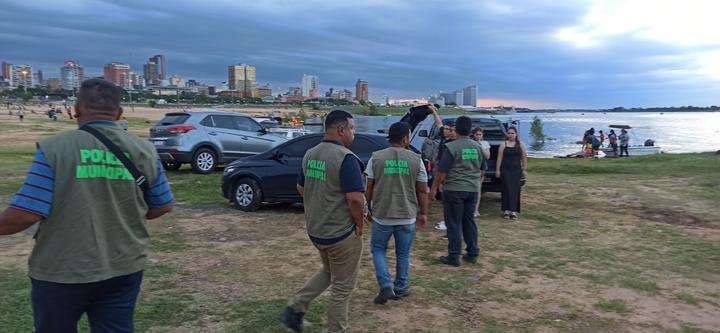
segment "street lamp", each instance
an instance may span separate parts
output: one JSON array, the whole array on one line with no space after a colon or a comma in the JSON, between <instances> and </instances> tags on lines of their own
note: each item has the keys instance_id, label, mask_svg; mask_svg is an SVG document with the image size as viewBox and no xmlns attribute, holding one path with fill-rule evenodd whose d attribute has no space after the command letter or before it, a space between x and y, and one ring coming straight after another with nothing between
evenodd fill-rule
<instances>
[{"instance_id":1,"label":"street lamp","mask_svg":"<svg viewBox=\"0 0 720 333\"><path fill-rule=\"evenodd\" d=\"M27 94L27 75L28 73L26 69L21 70L21 72L23 76L23 81L24 93Z\"/></svg>"}]
</instances>

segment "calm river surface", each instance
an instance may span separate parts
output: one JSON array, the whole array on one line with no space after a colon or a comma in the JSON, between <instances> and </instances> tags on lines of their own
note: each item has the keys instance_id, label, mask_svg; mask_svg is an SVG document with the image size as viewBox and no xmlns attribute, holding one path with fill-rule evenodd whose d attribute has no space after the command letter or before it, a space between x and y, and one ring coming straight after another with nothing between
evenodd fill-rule
<instances>
[{"instance_id":1,"label":"calm river surface","mask_svg":"<svg viewBox=\"0 0 720 333\"><path fill-rule=\"evenodd\" d=\"M677 153L684 152L699 152L720 150L720 112L669 112L662 114L655 112L628 112L603 114L602 112L558 112L556 113L520 113L491 116L503 121L512 120L519 120L520 138L527 144L530 152L539 155L563 155L579 151L581 146L575 143L582 139L583 132L591 127L609 133L609 124L623 124L633 126L629 132L631 145L642 145L646 139L653 139L663 152ZM355 121L358 131L373 132L381 128L385 128L401 118L396 116L386 117L374 117L358 116ZM533 147L530 135L530 126L534 116L538 116L543 122L545 135L551 138L541 147Z\"/></svg>"}]
</instances>

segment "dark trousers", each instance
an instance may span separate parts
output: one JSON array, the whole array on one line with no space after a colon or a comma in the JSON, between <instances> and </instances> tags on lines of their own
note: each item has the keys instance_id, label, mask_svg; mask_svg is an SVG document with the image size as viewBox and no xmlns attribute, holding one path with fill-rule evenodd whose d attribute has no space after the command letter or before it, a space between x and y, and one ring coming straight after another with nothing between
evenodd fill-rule
<instances>
[{"instance_id":1,"label":"dark trousers","mask_svg":"<svg viewBox=\"0 0 720 333\"><path fill-rule=\"evenodd\" d=\"M448 255L452 258L458 258L462 252L462 244L463 238L467 246L466 250L469 257L477 257L479 254L479 249L477 243L477 226L474 220L474 213L478 198L478 192L450 191L443 191L443 202L444 218L447 229L448 241Z\"/></svg>"},{"instance_id":2,"label":"dark trousers","mask_svg":"<svg viewBox=\"0 0 720 333\"><path fill-rule=\"evenodd\" d=\"M618 153L618 144L616 143L611 143L610 145L612 148L613 153L613 157L617 157Z\"/></svg>"},{"instance_id":3,"label":"dark trousers","mask_svg":"<svg viewBox=\"0 0 720 333\"><path fill-rule=\"evenodd\" d=\"M620 156L623 156L623 151L625 154L625 156L629 156L628 150L628 146L626 143L625 145L621 144L620 147Z\"/></svg>"},{"instance_id":4,"label":"dark trousers","mask_svg":"<svg viewBox=\"0 0 720 333\"><path fill-rule=\"evenodd\" d=\"M142 279L143 271L131 274L93 283L67 284L36 280L31 278L32 288L31 294L35 329L37 333L72 333L77 332L77 324L83 313L87 313L91 331L95 333L126 332L133 332L134 310Z\"/></svg>"}]
</instances>

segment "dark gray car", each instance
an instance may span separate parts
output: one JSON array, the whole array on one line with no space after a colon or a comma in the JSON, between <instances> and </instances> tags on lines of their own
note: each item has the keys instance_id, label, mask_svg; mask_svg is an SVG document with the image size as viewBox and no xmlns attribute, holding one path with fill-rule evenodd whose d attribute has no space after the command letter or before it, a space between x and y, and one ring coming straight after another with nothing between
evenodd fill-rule
<instances>
[{"instance_id":1,"label":"dark gray car","mask_svg":"<svg viewBox=\"0 0 720 333\"><path fill-rule=\"evenodd\" d=\"M202 111L169 113L150 129L150 141L154 144L166 170L176 170L184 163L190 163L194 172L205 174L209 173L222 163L227 163L239 158L254 155L267 150L288 140L279 136L268 134L266 129L250 117L235 113L210 110Z\"/></svg>"}]
</instances>

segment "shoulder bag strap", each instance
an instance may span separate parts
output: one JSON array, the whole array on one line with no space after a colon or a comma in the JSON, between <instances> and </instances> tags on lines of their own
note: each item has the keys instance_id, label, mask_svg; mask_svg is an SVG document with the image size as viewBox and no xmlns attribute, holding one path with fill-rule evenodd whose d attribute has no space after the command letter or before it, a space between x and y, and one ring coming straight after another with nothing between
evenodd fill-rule
<instances>
[{"instance_id":1,"label":"shoulder bag strap","mask_svg":"<svg viewBox=\"0 0 720 333\"><path fill-rule=\"evenodd\" d=\"M125 167L132 175L134 177L136 185L142 190L144 194L148 194L149 186L147 179L122 151L119 147L98 130L88 125L80 126L80 129L91 134L105 145Z\"/></svg>"}]
</instances>

